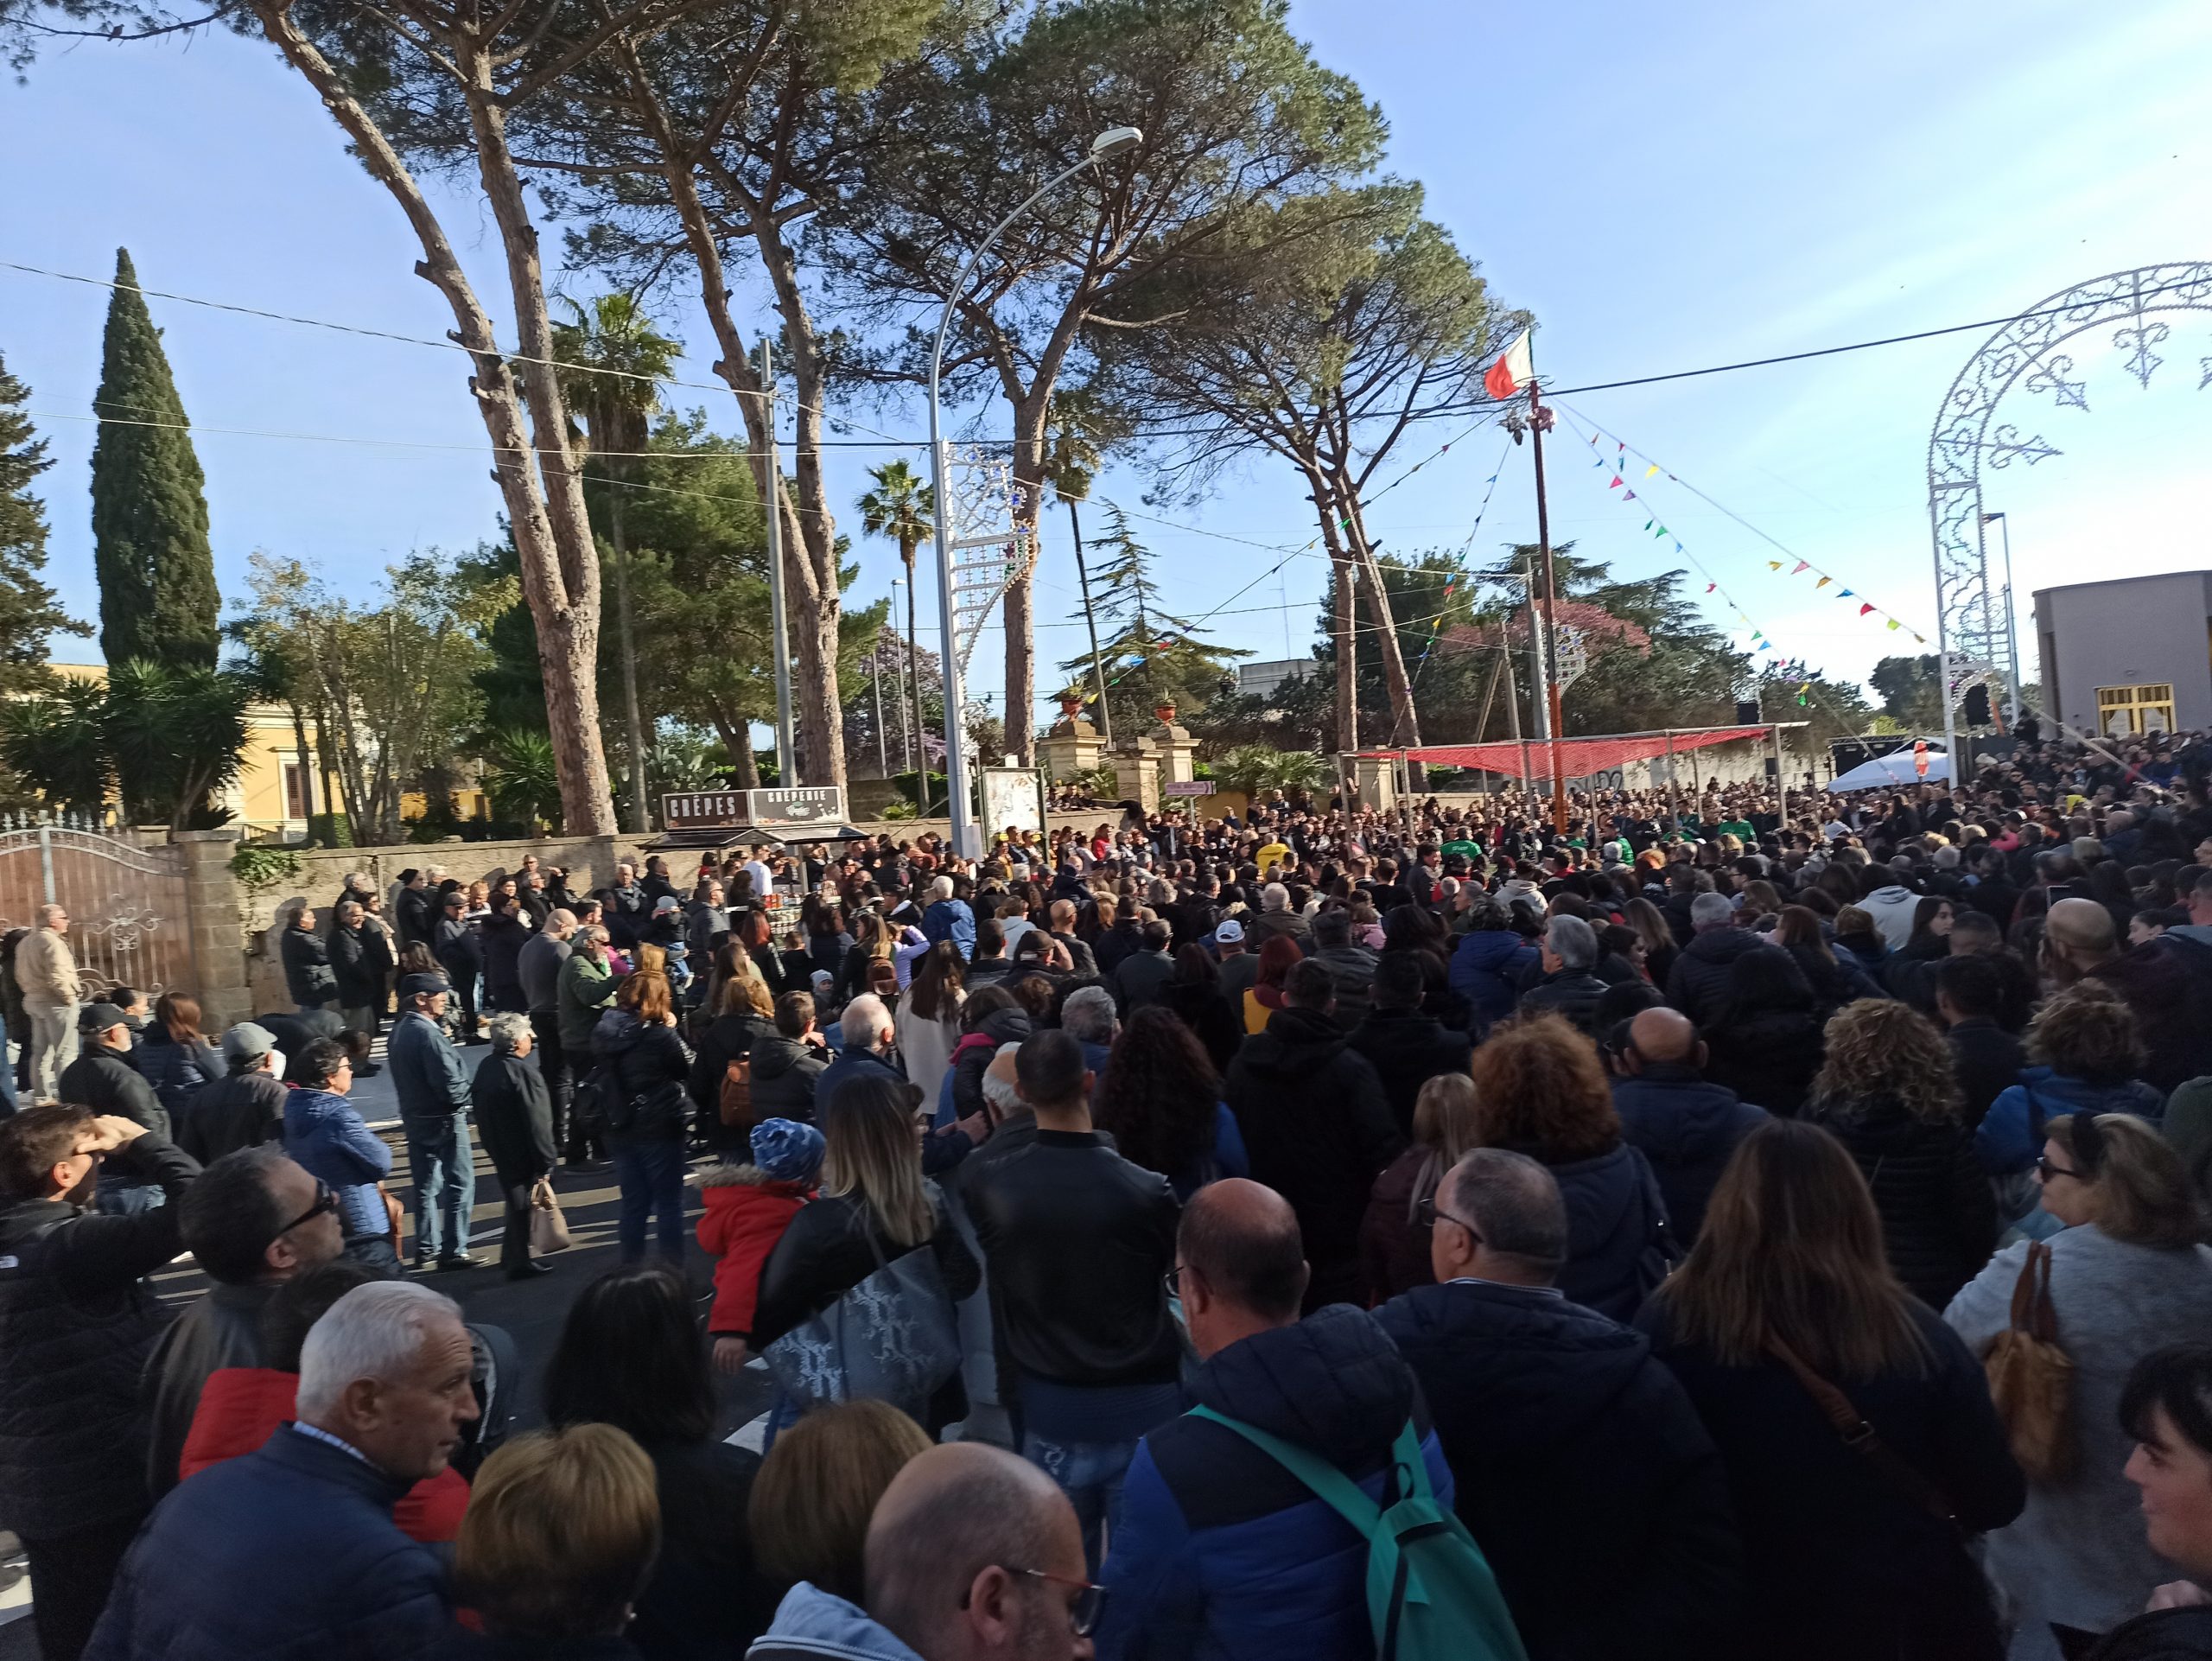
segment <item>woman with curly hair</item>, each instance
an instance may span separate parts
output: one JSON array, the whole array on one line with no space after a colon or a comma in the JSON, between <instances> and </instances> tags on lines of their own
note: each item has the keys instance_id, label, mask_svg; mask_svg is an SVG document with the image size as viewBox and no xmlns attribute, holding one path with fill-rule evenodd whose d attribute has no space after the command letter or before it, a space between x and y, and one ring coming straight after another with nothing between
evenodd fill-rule
<instances>
[{"instance_id":1,"label":"woman with curly hair","mask_svg":"<svg viewBox=\"0 0 2212 1661\"><path fill-rule=\"evenodd\" d=\"M1961 1098L1948 1045L1932 1023L1901 1002L1871 999L1853 1002L1827 1021L1824 1064L1812 1083L1805 1115L1838 1136L1866 1177L1882 1221L1887 1258L1899 1282L1937 1312L1987 1263L1999 1233L1995 1204L1961 1116Z\"/></svg>"},{"instance_id":2,"label":"woman with curly hair","mask_svg":"<svg viewBox=\"0 0 2212 1661\"><path fill-rule=\"evenodd\" d=\"M1983 1170L1999 1181L2000 1209L2009 1220L2025 1221L2031 1234L2050 1232L2030 1175L2043 1149L2046 1121L2063 1114L2126 1112L2160 1124L2164 1104L2160 1093L2138 1077L2144 1056L2136 1015L2120 995L2098 978L2088 978L2053 993L2031 1021L2024 1038L2029 1065L2016 1085L1999 1094L1977 1131L1975 1147Z\"/></svg>"},{"instance_id":3,"label":"woman with curly hair","mask_svg":"<svg viewBox=\"0 0 2212 1661\"><path fill-rule=\"evenodd\" d=\"M1627 1321L1664 1276L1673 1256L1663 1200L1643 1154L1624 1141L1605 1074L1590 1040L1561 1016L1544 1015L1503 1025L1473 1052L1471 1067L1482 1143L1527 1154L1549 1168L1565 1198L1570 1221L1568 1257L1555 1282L1567 1299L1618 1321Z\"/></svg>"},{"instance_id":4,"label":"woman with curly hair","mask_svg":"<svg viewBox=\"0 0 2212 1661\"><path fill-rule=\"evenodd\" d=\"M1112 1132L1122 1156L1167 1179L1179 1202L1211 1181L1249 1175L1249 1160L1234 1117L1222 1100L1221 1078L1190 1028L1167 1009L1155 1003L1135 1009L1115 1041L1103 1073L1097 1083L1095 1117L1099 1129Z\"/></svg>"}]
</instances>

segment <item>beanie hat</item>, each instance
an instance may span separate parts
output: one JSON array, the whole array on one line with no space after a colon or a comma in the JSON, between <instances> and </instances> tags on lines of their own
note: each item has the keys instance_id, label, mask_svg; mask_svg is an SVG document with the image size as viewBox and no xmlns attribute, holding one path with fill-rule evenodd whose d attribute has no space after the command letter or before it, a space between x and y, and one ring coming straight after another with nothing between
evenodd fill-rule
<instances>
[{"instance_id":1,"label":"beanie hat","mask_svg":"<svg viewBox=\"0 0 2212 1661\"><path fill-rule=\"evenodd\" d=\"M810 1181L818 1170L824 1155L824 1138L820 1131L810 1124L783 1118L767 1118L753 1127L749 1136L754 1163L771 1180L791 1181Z\"/></svg>"}]
</instances>

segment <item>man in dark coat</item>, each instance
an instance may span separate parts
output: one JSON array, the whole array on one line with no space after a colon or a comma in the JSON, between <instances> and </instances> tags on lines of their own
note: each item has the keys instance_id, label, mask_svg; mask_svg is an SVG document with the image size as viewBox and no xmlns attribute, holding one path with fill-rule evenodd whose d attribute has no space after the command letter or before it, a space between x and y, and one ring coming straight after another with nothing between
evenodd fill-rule
<instances>
[{"instance_id":1,"label":"man in dark coat","mask_svg":"<svg viewBox=\"0 0 2212 1661\"><path fill-rule=\"evenodd\" d=\"M127 1556L86 1654L93 1661L224 1661L227 1658L311 1655L414 1661L457 1638L445 1591L446 1567L435 1550L410 1540L392 1521L393 1505L416 1482L441 1473L478 1410L471 1385L473 1346L453 1303L419 1283L400 1281L357 1285L321 1316L302 1355L295 1420L280 1426L257 1451L214 1466L174 1491L157 1508Z\"/></svg>"},{"instance_id":2,"label":"man in dark coat","mask_svg":"<svg viewBox=\"0 0 2212 1661\"><path fill-rule=\"evenodd\" d=\"M147 1467L148 1489L157 1499L177 1484L181 1454L207 1378L221 1368L263 1365L262 1316L279 1285L340 1255L345 1244L337 1199L329 1188L271 1143L232 1153L210 1165L186 1199L179 1219L181 1238L212 1284L163 1333L146 1364L143 1387L150 1433Z\"/></svg>"},{"instance_id":3,"label":"man in dark coat","mask_svg":"<svg viewBox=\"0 0 2212 1661\"><path fill-rule=\"evenodd\" d=\"M557 1157L550 1092L543 1076L526 1062L535 1043L531 1024L526 1015L507 1011L493 1017L491 1026L492 1052L474 1072L471 1096L480 1141L493 1166L507 1207L499 1261L510 1281L551 1272L551 1264L531 1258L531 1193L538 1181L550 1174Z\"/></svg>"},{"instance_id":4,"label":"man in dark coat","mask_svg":"<svg viewBox=\"0 0 2212 1661\"><path fill-rule=\"evenodd\" d=\"M1376 953L1351 941L1350 913L1340 908L1319 913L1311 921L1312 958L1330 968L1336 996L1335 1020L1347 1034L1359 1026L1371 1006L1371 989L1378 958Z\"/></svg>"},{"instance_id":5,"label":"man in dark coat","mask_svg":"<svg viewBox=\"0 0 2212 1661\"><path fill-rule=\"evenodd\" d=\"M133 1120L168 1140L172 1131L169 1118L150 1084L131 1060L130 1028L124 1011L113 1002L98 1002L86 1006L79 1020L80 1053L59 1076L58 1098L92 1109L96 1114L117 1116Z\"/></svg>"},{"instance_id":6,"label":"man in dark coat","mask_svg":"<svg viewBox=\"0 0 2212 1661\"><path fill-rule=\"evenodd\" d=\"M1541 978L1521 996L1518 1008L1522 1014L1554 1013L1561 1015L1586 1034L1595 1037L1598 1010L1607 984L1593 972L1600 955L1595 931L1582 919L1563 914L1553 917L1547 926L1540 952Z\"/></svg>"},{"instance_id":7,"label":"man in dark coat","mask_svg":"<svg viewBox=\"0 0 2212 1661\"><path fill-rule=\"evenodd\" d=\"M347 901L339 906L327 945L342 1016L349 1028L374 1034L385 990L385 975L390 966L389 954L365 925L365 913L358 902Z\"/></svg>"},{"instance_id":8,"label":"man in dark coat","mask_svg":"<svg viewBox=\"0 0 2212 1661\"><path fill-rule=\"evenodd\" d=\"M481 938L476 928L464 920L467 902L465 892L457 889L448 894L436 931L435 954L449 983L456 1009L452 1019L458 1043L474 1044L484 1041L478 1032L476 987L483 965ZM404 995L399 1002L403 1015L407 1006Z\"/></svg>"},{"instance_id":9,"label":"man in dark coat","mask_svg":"<svg viewBox=\"0 0 2212 1661\"><path fill-rule=\"evenodd\" d=\"M1333 1658L1373 1654L1364 1545L1332 1508L1233 1429L1187 1413L1147 1433L1130 1463L1103 1581L1109 1588L1096 1642L1103 1656L1205 1655ZM1329 1462L1373 1499L1382 1499L1401 1435L1409 1431L1439 1503L1452 1505L1452 1475L1410 1371L1369 1313L1339 1304L1300 1318L1304 1280L1300 1223L1282 1197L1246 1180L1230 1179L1202 1188L1182 1212L1176 1243L1179 1291L1192 1346L1201 1359L1187 1392L1198 1405L1283 1439Z\"/></svg>"},{"instance_id":10,"label":"man in dark coat","mask_svg":"<svg viewBox=\"0 0 2212 1661\"><path fill-rule=\"evenodd\" d=\"M394 921L399 945L434 944L436 917L427 873L413 867L399 873L399 884L394 901Z\"/></svg>"},{"instance_id":11,"label":"man in dark coat","mask_svg":"<svg viewBox=\"0 0 2212 1661\"><path fill-rule=\"evenodd\" d=\"M273 1033L257 1021L241 1021L225 1033L222 1047L229 1071L200 1087L192 1098L178 1128L178 1141L204 1165L238 1149L281 1139L287 1092L279 1075L290 1059L280 1055Z\"/></svg>"},{"instance_id":12,"label":"man in dark coat","mask_svg":"<svg viewBox=\"0 0 2212 1661\"><path fill-rule=\"evenodd\" d=\"M1402 1148L1378 1076L1365 1059L1348 1047L1331 1014L1334 987L1327 967L1306 958L1293 967L1285 986L1286 1005L1270 1015L1265 1030L1245 1039L1225 1079L1224 1095L1247 1147L1253 1179L1282 1193L1298 1215L1306 1262L1313 1267L1306 1306L1309 1310L1330 1302L1362 1301L1357 1237L1374 1178Z\"/></svg>"},{"instance_id":13,"label":"man in dark coat","mask_svg":"<svg viewBox=\"0 0 2212 1661\"><path fill-rule=\"evenodd\" d=\"M96 1117L79 1105L32 1106L0 1123L0 1526L20 1536L27 1556L40 1651L55 1661L74 1661L90 1636L124 1555L149 1507L137 1384L146 1360L168 1318L144 1280L178 1255L180 1205L200 1171L194 1160L134 1120ZM103 1159L160 1186L167 1203L131 1215L100 1215L89 1209Z\"/></svg>"},{"instance_id":14,"label":"man in dark coat","mask_svg":"<svg viewBox=\"0 0 2212 1661\"><path fill-rule=\"evenodd\" d=\"M1658 1182L1672 1231L1685 1251L1694 1242L1713 1188L1741 1139L1770 1117L1763 1108L1741 1102L1733 1091L1702 1077L1708 1052L1686 1015L1663 1006L1641 1011L1630 1022L1627 1047L1614 1060L1613 1098L1625 1142L1643 1153Z\"/></svg>"},{"instance_id":15,"label":"man in dark coat","mask_svg":"<svg viewBox=\"0 0 2212 1661\"><path fill-rule=\"evenodd\" d=\"M1108 975L1108 986L1114 995L1118 1013L1124 1021L1135 1010L1158 1001L1161 992L1174 975L1174 959L1169 949L1173 937L1171 925L1164 920L1156 920L1142 925L1141 949L1122 957Z\"/></svg>"},{"instance_id":16,"label":"man in dark coat","mask_svg":"<svg viewBox=\"0 0 2212 1661\"><path fill-rule=\"evenodd\" d=\"M302 1013L322 1009L337 1001L338 989L326 942L315 933L314 911L305 907L296 907L289 913L289 920L280 939L280 956L285 976L287 993Z\"/></svg>"},{"instance_id":17,"label":"man in dark coat","mask_svg":"<svg viewBox=\"0 0 2212 1661\"><path fill-rule=\"evenodd\" d=\"M1694 933L1679 954L1668 977L1667 1001L1701 1028L1712 1022L1731 1002L1731 970L1737 958L1764 944L1759 936L1738 926L1734 908L1726 896L1711 893L1696 894L1688 908Z\"/></svg>"},{"instance_id":18,"label":"man in dark coat","mask_svg":"<svg viewBox=\"0 0 2212 1661\"><path fill-rule=\"evenodd\" d=\"M793 990L781 995L775 1002L775 1032L755 1038L750 1052L752 1101L756 1121L772 1117L812 1123L816 1117L817 1082L831 1063L824 1041L815 1028L815 1004L811 993Z\"/></svg>"},{"instance_id":19,"label":"man in dark coat","mask_svg":"<svg viewBox=\"0 0 2212 1661\"><path fill-rule=\"evenodd\" d=\"M1936 1009L1947 1032L1962 1095L1962 1120L1969 1130L1977 1128L1999 1095L2016 1083L2026 1060L2021 1041L1999 1023L2005 996L2005 983L1993 960L1979 955L1954 955L1936 964L1935 984Z\"/></svg>"},{"instance_id":20,"label":"man in dark coat","mask_svg":"<svg viewBox=\"0 0 2212 1661\"><path fill-rule=\"evenodd\" d=\"M1502 1149L1473 1150L1440 1182L1430 1253L1437 1282L1393 1299L1375 1314L1418 1378L1455 1480L1458 1512L1482 1548L1531 1657L1696 1661L1729 1651L1743 1599L1742 1555L1721 1458L1688 1398L1641 1335L1564 1299L1551 1283L1568 1250L1567 1211L1552 1175L1536 1161Z\"/></svg>"},{"instance_id":21,"label":"man in dark coat","mask_svg":"<svg viewBox=\"0 0 2212 1661\"><path fill-rule=\"evenodd\" d=\"M1400 1136L1410 1140L1414 1103L1427 1079L1450 1072L1469 1072L1472 1046L1465 1032L1450 1029L1421 1010L1425 980L1419 958L1411 952L1390 952L1381 958L1371 981L1371 1011L1349 1035L1348 1047L1366 1059L1377 1074Z\"/></svg>"}]
</instances>

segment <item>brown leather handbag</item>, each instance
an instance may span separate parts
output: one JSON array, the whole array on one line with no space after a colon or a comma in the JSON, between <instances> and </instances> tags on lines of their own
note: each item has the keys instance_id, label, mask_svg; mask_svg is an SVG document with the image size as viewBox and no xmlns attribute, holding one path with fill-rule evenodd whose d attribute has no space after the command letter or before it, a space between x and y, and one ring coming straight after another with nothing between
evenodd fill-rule
<instances>
[{"instance_id":1,"label":"brown leather handbag","mask_svg":"<svg viewBox=\"0 0 2212 1661\"><path fill-rule=\"evenodd\" d=\"M2032 1243L2014 1289L2009 1327L1995 1335L1984 1354L1984 1364L1993 1402L2005 1427L2013 1457L2029 1479L2045 1483L2063 1480L2072 1474L2077 1462L2078 1446L2074 1432L2074 1363L2057 1342L2055 1314L2050 1289L2051 1249L2041 1241Z\"/></svg>"},{"instance_id":2,"label":"brown leather handbag","mask_svg":"<svg viewBox=\"0 0 2212 1661\"><path fill-rule=\"evenodd\" d=\"M720 1084L718 1102L719 1116L722 1124L730 1129L748 1130L757 1122L752 1098L750 1060L748 1056L727 1060L724 1078Z\"/></svg>"}]
</instances>

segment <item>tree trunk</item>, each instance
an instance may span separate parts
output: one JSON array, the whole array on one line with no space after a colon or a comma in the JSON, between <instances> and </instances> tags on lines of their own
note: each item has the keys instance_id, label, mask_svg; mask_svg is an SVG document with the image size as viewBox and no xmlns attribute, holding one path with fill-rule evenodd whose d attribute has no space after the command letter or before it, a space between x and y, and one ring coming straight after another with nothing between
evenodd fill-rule
<instances>
[{"instance_id":1,"label":"tree trunk","mask_svg":"<svg viewBox=\"0 0 2212 1661\"><path fill-rule=\"evenodd\" d=\"M1376 557L1364 531L1363 512L1357 492L1349 480L1339 478L1338 497L1344 519L1350 521L1346 540L1363 576L1370 609L1379 639L1380 652L1392 709L1392 725L1386 743L1391 748L1418 748L1421 741L1418 716L1389 600ZM1415 791L1425 787L1425 777L1412 781Z\"/></svg>"},{"instance_id":2,"label":"tree trunk","mask_svg":"<svg viewBox=\"0 0 2212 1661\"><path fill-rule=\"evenodd\" d=\"M1331 492L1324 477L1309 468L1306 474L1320 524L1323 543L1332 564L1332 632L1335 660L1335 748L1340 754L1357 749L1358 741L1356 601L1356 572L1338 531Z\"/></svg>"},{"instance_id":3,"label":"tree trunk","mask_svg":"<svg viewBox=\"0 0 2212 1661\"><path fill-rule=\"evenodd\" d=\"M533 401L533 420L556 448L557 474L567 484L557 515L528 464L535 446L524 427L515 383L493 329L439 221L397 152L331 65L296 28L282 0L258 0L253 12L265 35L311 86L344 130L365 169L391 194L416 232L424 255L415 270L445 296L456 321L455 337L476 366L469 385L493 446L494 470L519 558L524 594L535 622L567 828L571 834L605 835L614 830L606 764L599 737L594 667L598 606L596 563L560 422L545 417L561 409L550 368L536 374L544 396ZM550 360L550 342L535 245L516 174L501 137L497 152L479 156L507 247L524 353ZM504 175L505 191L492 190L496 175Z\"/></svg>"},{"instance_id":4,"label":"tree trunk","mask_svg":"<svg viewBox=\"0 0 2212 1661\"><path fill-rule=\"evenodd\" d=\"M1003 724L1006 751L1025 767L1032 762L1035 739L1034 708L1036 701L1033 577L1040 550L1040 514L1046 461L1046 427L1054 376L1039 373L1027 398L1015 406L1015 442L1012 471L1014 490L1013 518L1016 532L1027 531L1026 550L1014 580L1007 586L1003 606L1006 659Z\"/></svg>"},{"instance_id":5,"label":"tree trunk","mask_svg":"<svg viewBox=\"0 0 2212 1661\"><path fill-rule=\"evenodd\" d=\"M609 494L609 523L617 576L618 618L627 740L631 753L632 830L639 837L651 832L651 817L647 797L646 753L637 679L637 658L632 621L628 552L625 535L620 485L615 481ZM610 473L611 482L620 475Z\"/></svg>"},{"instance_id":6,"label":"tree trunk","mask_svg":"<svg viewBox=\"0 0 2212 1661\"><path fill-rule=\"evenodd\" d=\"M732 708L726 700L716 699L713 710L714 724L737 773L737 788L750 789L760 787L757 763L750 740L749 723L741 710Z\"/></svg>"}]
</instances>

